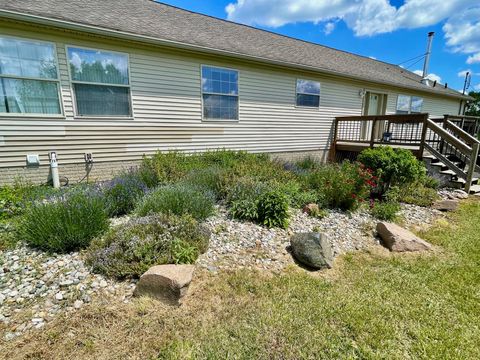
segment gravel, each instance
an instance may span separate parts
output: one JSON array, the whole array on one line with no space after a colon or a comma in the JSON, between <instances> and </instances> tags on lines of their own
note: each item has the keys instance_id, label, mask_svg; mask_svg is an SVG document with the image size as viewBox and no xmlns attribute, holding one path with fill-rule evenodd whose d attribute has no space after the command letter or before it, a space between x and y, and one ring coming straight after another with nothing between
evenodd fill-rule
<instances>
[{"instance_id":1,"label":"gravel","mask_svg":"<svg viewBox=\"0 0 480 360\"><path fill-rule=\"evenodd\" d=\"M0 252L0 329L5 330L4 339L12 339L26 331L34 328L39 329L62 312L74 311L81 308L85 304L92 301L92 297L99 296L113 296L127 302L132 294L135 284L131 282L119 282L108 280L97 274L92 274L83 262L79 253L60 255L51 255L22 246L15 249Z\"/></svg>"},{"instance_id":2,"label":"gravel","mask_svg":"<svg viewBox=\"0 0 480 360\"><path fill-rule=\"evenodd\" d=\"M269 229L252 223L233 220L229 218L224 208L219 208L217 215L206 220L212 232L209 249L198 260L199 265L213 272L223 269L246 268L257 268L278 271L294 263L289 251L289 237L296 232L303 232L320 231L326 233L332 244L334 255L337 256L348 251L364 249L370 246L379 244L373 233L375 221L367 212L358 212L351 214L347 214L335 211L331 211L322 219L311 217L299 210L292 211L292 217L288 229Z\"/></svg>"}]
</instances>

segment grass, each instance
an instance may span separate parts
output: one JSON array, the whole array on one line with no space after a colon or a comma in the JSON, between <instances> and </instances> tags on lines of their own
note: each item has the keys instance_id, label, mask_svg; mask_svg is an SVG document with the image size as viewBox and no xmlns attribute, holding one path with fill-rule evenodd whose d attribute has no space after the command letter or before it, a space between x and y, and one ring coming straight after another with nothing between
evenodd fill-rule
<instances>
[{"instance_id":1,"label":"grass","mask_svg":"<svg viewBox=\"0 0 480 360\"><path fill-rule=\"evenodd\" d=\"M472 200L464 203L447 221L442 220L422 236L437 247L435 252L427 254L393 254L379 249L368 253L348 254L338 259L333 270L320 273L310 273L294 268L280 275L242 271L214 275L198 272L183 306L179 308L164 307L154 300L136 299L129 304L106 302L99 302L58 320L46 329L5 344L0 351L6 358L153 359L293 359L309 358L328 359L336 358L363 359L480 359L480 248L479 244L480 222L470 220L480 218L480 202Z\"/></svg>"}]
</instances>

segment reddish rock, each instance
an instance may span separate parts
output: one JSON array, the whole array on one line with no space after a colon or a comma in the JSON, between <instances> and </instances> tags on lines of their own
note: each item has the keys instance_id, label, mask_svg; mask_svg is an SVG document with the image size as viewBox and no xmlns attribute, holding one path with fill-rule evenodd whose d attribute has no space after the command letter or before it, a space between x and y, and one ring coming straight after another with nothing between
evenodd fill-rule
<instances>
[{"instance_id":1,"label":"reddish rock","mask_svg":"<svg viewBox=\"0 0 480 360\"><path fill-rule=\"evenodd\" d=\"M151 267L149 270L142 275L135 289L134 294L136 296L149 296L158 299L167 304L172 305L180 305L182 299L186 294L193 275L194 269L194 265L171 265L159 265Z\"/></svg>"},{"instance_id":2,"label":"reddish rock","mask_svg":"<svg viewBox=\"0 0 480 360\"><path fill-rule=\"evenodd\" d=\"M381 239L384 246L390 250L396 252L409 252L430 250L432 246L409 231L395 224L386 222L378 222L376 229Z\"/></svg>"}]
</instances>

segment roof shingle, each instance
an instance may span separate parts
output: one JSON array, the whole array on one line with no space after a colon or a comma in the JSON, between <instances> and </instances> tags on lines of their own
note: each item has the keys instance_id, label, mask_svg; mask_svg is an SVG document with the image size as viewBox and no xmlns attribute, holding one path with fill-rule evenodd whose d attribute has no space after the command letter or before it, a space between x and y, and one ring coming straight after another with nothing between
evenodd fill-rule
<instances>
[{"instance_id":1,"label":"roof shingle","mask_svg":"<svg viewBox=\"0 0 480 360\"><path fill-rule=\"evenodd\" d=\"M149 0L74 0L22 0L12 1L0 0L0 9L30 15L38 16L108 29L201 47L208 48L291 65L310 67L317 70L370 81L440 94L448 96L465 97L456 91L442 86L430 87L421 83L421 77L398 66L365 57L243 25L184 10Z\"/></svg>"}]
</instances>

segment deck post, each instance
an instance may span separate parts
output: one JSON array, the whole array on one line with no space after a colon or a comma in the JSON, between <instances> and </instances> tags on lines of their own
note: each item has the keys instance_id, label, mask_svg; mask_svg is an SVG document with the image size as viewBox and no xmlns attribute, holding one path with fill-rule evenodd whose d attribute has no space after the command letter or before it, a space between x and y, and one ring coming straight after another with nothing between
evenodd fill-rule
<instances>
[{"instance_id":1,"label":"deck post","mask_svg":"<svg viewBox=\"0 0 480 360\"><path fill-rule=\"evenodd\" d=\"M375 139L376 127L378 118L376 117L373 118L371 133L370 144L370 148L372 148L374 147Z\"/></svg>"},{"instance_id":2,"label":"deck post","mask_svg":"<svg viewBox=\"0 0 480 360\"><path fill-rule=\"evenodd\" d=\"M470 191L470 187L471 189L472 182L477 161L479 152L480 143L476 142L472 145L472 151L470 155L470 161L468 170L467 175L465 187L465 190L468 194Z\"/></svg>"},{"instance_id":3,"label":"deck post","mask_svg":"<svg viewBox=\"0 0 480 360\"><path fill-rule=\"evenodd\" d=\"M421 160L423 157L424 147L426 138L426 134L428 127L428 121L429 115L428 113L423 115L423 121L421 138L418 157Z\"/></svg>"},{"instance_id":4,"label":"deck post","mask_svg":"<svg viewBox=\"0 0 480 360\"><path fill-rule=\"evenodd\" d=\"M336 160L336 147L338 132L338 120L339 119L335 118L334 123L333 135L332 140L330 154L330 160L331 162L335 162Z\"/></svg>"}]
</instances>

